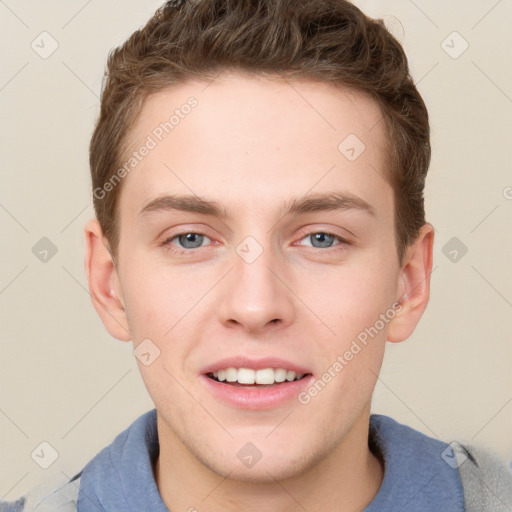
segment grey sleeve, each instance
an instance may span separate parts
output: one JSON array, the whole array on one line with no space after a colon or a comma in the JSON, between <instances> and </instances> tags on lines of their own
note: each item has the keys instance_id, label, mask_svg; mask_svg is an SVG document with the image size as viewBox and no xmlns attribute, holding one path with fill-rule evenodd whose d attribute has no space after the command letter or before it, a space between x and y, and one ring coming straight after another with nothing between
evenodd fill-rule
<instances>
[{"instance_id":1,"label":"grey sleeve","mask_svg":"<svg viewBox=\"0 0 512 512\"><path fill-rule=\"evenodd\" d=\"M466 443L462 445L455 443L451 446L461 462L458 468L464 492L464 497L466 512L512 512L512 472L505 461L496 454L485 448L472 444Z\"/></svg>"},{"instance_id":2,"label":"grey sleeve","mask_svg":"<svg viewBox=\"0 0 512 512\"><path fill-rule=\"evenodd\" d=\"M44 486L32 489L33 490L15 502L0 502L0 512L76 512L80 480L80 477L75 479L60 486L52 492L48 494L43 494L43 490Z\"/></svg>"}]
</instances>

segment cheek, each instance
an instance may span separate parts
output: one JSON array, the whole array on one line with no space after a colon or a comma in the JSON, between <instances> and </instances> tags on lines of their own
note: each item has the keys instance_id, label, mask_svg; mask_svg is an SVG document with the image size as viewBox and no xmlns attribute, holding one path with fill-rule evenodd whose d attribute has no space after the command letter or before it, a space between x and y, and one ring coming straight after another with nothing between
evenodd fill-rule
<instances>
[{"instance_id":1,"label":"cheek","mask_svg":"<svg viewBox=\"0 0 512 512\"><path fill-rule=\"evenodd\" d=\"M186 277L175 273L167 275L154 269L154 273L145 271L144 276L133 274L127 285L127 317L133 336L135 352L150 353L150 364L141 356L137 362L142 378L150 396L160 410L165 410L172 402L174 408L186 407L180 401L183 391L179 383L183 381L184 365L194 344L189 341L194 337L193 330L194 319L192 307L198 300L198 295L190 291L190 282L187 288ZM180 409L180 413L188 414L184 409Z\"/></svg>"},{"instance_id":2,"label":"cheek","mask_svg":"<svg viewBox=\"0 0 512 512\"><path fill-rule=\"evenodd\" d=\"M338 272L332 273L324 281L328 285L321 287L310 283L308 304L317 311L323 322L334 332L317 338L317 351L322 354L322 375L318 378L325 383L328 393L322 393L319 403L325 401L324 406L334 408L341 413L358 407L371 397L383 358L389 322L394 316L393 303L393 285L395 273L392 267L379 266L374 262L368 262L364 265L350 268L340 268ZM324 385L319 383L320 388Z\"/></svg>"},{"instance_id":3,"label":"cheek","mask_svg":"<svg viewBox=\"0 0 512 512\"><path fill-rule=\"evenodd\" d=\"M323 276L318 276L303 283L298 295L305 298L305 302L322 322L330 328L331 333L339 342L337 348L341 348L345 343L358 335L361 331L374 325L381 315L386 313L392 306L394 301L394 291L393 284L397 281L394 272L391 268L387 269L374 263L349 267L340 267L334 272L327 273Z\"/></svg>"},{"instance_id":4,"label":"cheek","mask_svg":"<svg viewBox=\"0 0 512 512\"><path fill-rule=\"evenodd\" d=\"M195 308L204 293L200 282L196 287L196 281L186 272L161 268L155 265L149 269L147 264L145 272L127 271L123 285L127 308L127 317L134 343L135 355L139 352L147 353L147 346L153 359L155 353L158 356L147 366L145 358L140 358L138 362L139 368L147 389L154 400L167 400L170 388L179 394L179 387L171 376L180 380L187 370L186 365L190 352L194 350L200 337L196 331L202 323L195 317L199 308ZM132 261L133 266L125 268L145 268Z\"/></svg>"},{"instance_id":5,"label":"cheek","mask_svg":"<svg viewBox=\"0 0 512 512\"><path fill-rule=\"evenodd\" d=\"M167 333L182 320L190 309L199 299L201 295L201 290L195 288L193 280L188 279L185 272L167 272L159 271L155 269L141 273L134 271L123 281L123 288L127 309L128 320L136 341L140 336L147 337L165 338Z\"/></svg>"}]
</instances>

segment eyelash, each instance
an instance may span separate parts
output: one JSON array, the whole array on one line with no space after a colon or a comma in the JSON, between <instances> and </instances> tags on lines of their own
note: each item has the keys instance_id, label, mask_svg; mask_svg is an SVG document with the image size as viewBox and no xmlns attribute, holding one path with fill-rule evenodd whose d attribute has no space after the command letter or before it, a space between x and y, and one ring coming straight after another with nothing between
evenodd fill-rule
<instances>
[{"instance_id":1,"label":"eyelash","mask_svg":"<svg viewBox=\"0 0 512 512\"><path fill-rule=\"evenodd\" d=\"M170 243L181 236L192 234L203 236L209 238L207 234L193 231L183 231L185 232L178 233L164 240L162 244L167 251L177 254L193 254L199 249L203 248L203 246L191 249L177 249ZM324 248L316 247L310 247L313 249L323 250L324 251L333 250L333 251L342 249L351 244L344 238L328 231L320 231L307 232L300 240L302 240L310 236L317 234L322 234L333 237L340 243L334 246Z\"/></svg>"}]
</instances>

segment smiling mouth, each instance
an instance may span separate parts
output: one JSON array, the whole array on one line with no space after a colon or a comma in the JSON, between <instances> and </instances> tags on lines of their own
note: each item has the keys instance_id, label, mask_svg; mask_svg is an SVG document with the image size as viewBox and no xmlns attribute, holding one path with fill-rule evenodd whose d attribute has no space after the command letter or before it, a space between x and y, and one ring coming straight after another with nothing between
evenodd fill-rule
<instances>
[{"instance_id":1,"label":"smiling mouth","mask_svg":"<svg viewBox=\"0 0 512 512\"><path fill-rule=\"evenodd\" d=\"M309 373L301 374L297 374L295 371L282 368L267 368L256 370L248 368L239 368L229 367L231 368L221 369L216 372L210 372L205 375L211 379L217 382L237 387L241 387L264 388L274 386L278 384L284 384L300 380L310 375Z\"/></svg>"}]
</instances>

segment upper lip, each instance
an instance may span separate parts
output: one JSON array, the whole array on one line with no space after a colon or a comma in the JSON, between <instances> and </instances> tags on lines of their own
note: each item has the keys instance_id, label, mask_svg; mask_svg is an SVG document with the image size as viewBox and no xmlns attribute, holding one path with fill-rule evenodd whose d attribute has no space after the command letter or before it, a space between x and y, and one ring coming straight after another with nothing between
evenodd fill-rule
<instances>
[{"instance_id":1,"label":"upper lip","mask_svg":"<svg viewBox=\"0 0 512 512\"><path fill-rule=\"evenodd\" d=\"M223 359L212 363L208 365L201 370L201 374L206 374L216 372L222 369L226 369L232 367L237 368L247 368L255 370L270 368L280 368L294 371L298 374L309 374L311 371L299 364L283 359L275 357L269 357L259 358L244 356L236 356Z\"/></svg>"}]
</instances>

